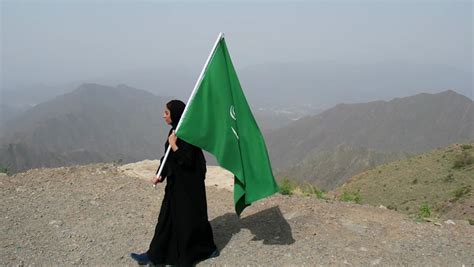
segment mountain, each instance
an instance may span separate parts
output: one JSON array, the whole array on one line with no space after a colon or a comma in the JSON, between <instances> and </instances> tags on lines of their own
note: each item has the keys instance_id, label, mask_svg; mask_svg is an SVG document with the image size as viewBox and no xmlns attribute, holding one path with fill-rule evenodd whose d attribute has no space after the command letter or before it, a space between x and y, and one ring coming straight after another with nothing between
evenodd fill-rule
<instances>
[{"instance_id":1,"label":"mountain","mask_svg":"<svg viewBox=\"0 0 474 267\"><path fill-rule=\"evenodd\" d=\"M465 219L474 219L474 174L474 151L473 144L460 145L456 144L394 162L382 165L353 177L335 190L338 194L359 192L360 203L378 206L382 205L412 215L417 215L423 203L427 204L434 215L450 218Z\"/></svg>"},{"instance_id":2,"label":"mountain","mask_svg":"<svg viewBox=\"0 0 474 267\"><path fill-rule=\"evenodd\" d=\"M7 104L3 103L0 103L0 136L1 138L5 129L4 125L6 122L15 118L30 108L32 107L30 106L11 106Z\"/></svg>"},{"instance_id":3,"label":"mountain","mask_svg":"<svg viewBox=\"0 0 474 267\"><path fill-rule=\"evenodd\" d=\"M158 158L162 155L163 145L168 128L162 121L161 117L165 104L171 97L158 97L146 91L140 90L124 85L113 87L96 84L83 84L73 91L56 97L48 101L39 104L23 112L17 112L2 124L0 143L0 165L7 166L12 173L36 167L49 167L98 162L122 161L127 162L142 160L148 158ZM262 131L266 132L289 123L296 115L301 117L301 111L297 110L280 113L270 110L256 111L256 117L260 124ZM213 156L206 152L206 157L211 165L216 162Z\"/></svg>"},{"instance_id":4,"label":"mountain","mask_svg":"<svg viewBox=\"0 0 474 267\"><path fill-rule=\"evenodd\" d=\"M290 61L288 62L272 62L256 65L239 67L237 72L248 101L255 113L262 109L279 113L284 112L293 118L300 117L302 111L304 115L315 115L339 103L362 103L377 100L384 100L416 94L421 92L436 93L454 87L457 92L472 98L472 70L461 70L449 66L401 61L394 61L353 64L346 62L310 61ZM70 91L83 83L91 83L107 85L125 84L148 91L156 95L185 99L189 97L203 65L181 64L174 66L166 66L144 69L135 69L93 77L77 77L78 81L63 81L59 78L56 84L42 84L28 85L27 80L22 81L22 85L11 82L3 84L1 89L3 98L7 100L10 107L16 108L35 105ZM286 125L286 120L275 120L271 121L265 123L273 129ZM257 116L265 117L268 112Z\"/></svg>"},{"instance_id":5,"label":"mountain","mask_svg":"<svg viewBox=\"0 0 474 267\"><path fill-rule=\"evenodd\" d=\"M340 104L315 116L305 117L292 122L286 127L278 129L278 123L287 123L299 118L291 116L298 113L281 113L279 117L265 110L256 116L264 132L274 168L277 174L301 180L308 180L322 188L333 188L353 175L388 161L404 157L409 153L418 153L441 146L474 138L473 121L473 101L452 91L436 94L423 94L387 101L378 101L360 104ZM96 162L117 161L131 162L148 158L160 158L167 129L161 118L162 110L166 102L165 98L156 96L148 92L123 85L112 87L95 84L84 84L73 91L37 105L6 123L0 143L0 164L8 167L12 173L35 167L45 167ZM209 163L215 162L211 156Z\"/></svg>"},{"instance_id":6,"label":"mountain","mask_svg":"<svg viewBox=\"0 0 474 267\"><path fill-rule=\"evenodd\" d=\"M279 176L288 178L302 182L311 181L319 187L324 189L331 188L347 180L355 173L362 171L371 169L386 162L387 162L408 156L403 153L386 153L360 147L354 147L349 145L341 144L331 149L320 151L313 150L310 154L306 155L303 160L290 167L283 170L278 173Z\"/></svg>"},{"instance_id":7,"label":"mountain","mask_svg":"<svg viewBox=\"0 0 474 267\"><path fill-rule=\"evenodd\" d=\"M0 164L7 166L12 173L35 167L45 167L108 161L122 161L127 162L140 160L148 158L158 158L163 152L164 139L168 130L162 121L161 117L166 100L145 91L136 89L123 85L111 87L94 84L84 84L71 92L35 106L6 124L4 136L0 141Z\"/></svg>"},{"instance_id":8,"label":"mountain","mask_svg":"<svg viewBox=\"0 0 474 267\"><path fill-rule=\"evenodd\" d=\"M472 100L453 91L446 91L441 93L431 94L424 93L408 97L394 99L390 101L378 101L356 104L340 104L315 116L305 117L283 128L267 133L267 143L274 168L278 174L288 174L289 178L308 181L318 186L328 189L332 188L345 181L340 177L348 178L377 164L384 162L383 158L394 159L393 154L402 157L407 154L419 153L458 142L474 140L474 106ZM337 147L343 145L349 148L353 156L336 163L330 160L338 151ZM369 161L368 155L377 153L378 162L361 164L356 168L348 168L348 163L360 161ZM347 169L342 173L336 173L338 169L328 173L329 169L334 169L335 164ZM358 150L363 152L361 154L352 152ZM301 176L309 173L313 174L310 176ZM293 168L298 170L290 172ZM324 160L329 161L325 165ZM336 176L340 179L331 178Z\"/></svg>"}]
</instances>

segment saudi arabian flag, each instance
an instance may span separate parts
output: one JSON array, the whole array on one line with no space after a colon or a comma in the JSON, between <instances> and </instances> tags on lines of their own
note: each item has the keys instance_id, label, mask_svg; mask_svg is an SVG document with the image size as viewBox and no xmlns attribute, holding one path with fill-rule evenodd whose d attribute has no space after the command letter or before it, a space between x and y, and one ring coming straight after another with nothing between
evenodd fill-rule
<instances>
[{"instance_id":1,"label":"saudi arabian flag","mask_svg":"<svg viewBox=\"0 0 474 267\"><path fill-rule=\"evenodd\" d=\"M278 187L275 181L264 140L244 95L235 71L222 34L220 34L207 65L203 71L201 83L197 82L197 86L190 99L182 117L176 133L178 137L213 154L221 166L234 174L234 201L236 213L240 215L244 208L253 202L271 195L278 191Z\"/></svg>"}]
</instances>

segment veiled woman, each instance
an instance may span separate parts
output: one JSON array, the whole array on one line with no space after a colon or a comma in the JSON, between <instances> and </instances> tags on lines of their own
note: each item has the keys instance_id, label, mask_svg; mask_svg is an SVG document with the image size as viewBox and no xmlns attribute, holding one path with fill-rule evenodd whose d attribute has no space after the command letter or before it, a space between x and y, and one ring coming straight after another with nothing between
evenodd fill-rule
<instances>
[{"instance_id":1,"label":"veiled woman","mask_svg":"<svg viewBox=\"0 0 474 267\"><path fill-rule=\"evenodd\" d=\"M214 242L212 229L208 220L206 194L204 181L206 170L206 163L202 150L176 137L174 133L185 107L184 102L177 100L172 100L166 104L163 117L166 123L171 126L165 146L165 150L171 145L171 150L160 177L156 176L151 180L153 184L162 183L166 178L165 192L153 238L147 252L141 254L131 253L131 257L140 264L147 264L152 263L158 265L162 264L184 266L188 266L205 259L218 256L219 252Z\"/></svg>"}]
</instances>

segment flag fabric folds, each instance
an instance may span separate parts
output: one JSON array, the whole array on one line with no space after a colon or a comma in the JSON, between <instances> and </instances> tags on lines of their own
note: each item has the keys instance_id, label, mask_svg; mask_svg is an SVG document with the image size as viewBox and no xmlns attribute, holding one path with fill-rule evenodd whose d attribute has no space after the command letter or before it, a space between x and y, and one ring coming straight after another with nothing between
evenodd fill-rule
<instances>
[{"instance_id":1,"label":"flag fabric folds","mask_svg":"<svg viewBox=\"0 0 474 267\"><path fill-rule=\"evenodd\" d=\"M275 181L264 140L244 95L230 57L224 38L220 38L205 70L200 83L189 101L185 112L177 129L176 135L183 140L207 151L215 156L220 166L228 170L234 174L234 201L236 213L240 215L243 210L253 202L271 195L278 191L278 187Z\"/></svg>"}]
</instances>

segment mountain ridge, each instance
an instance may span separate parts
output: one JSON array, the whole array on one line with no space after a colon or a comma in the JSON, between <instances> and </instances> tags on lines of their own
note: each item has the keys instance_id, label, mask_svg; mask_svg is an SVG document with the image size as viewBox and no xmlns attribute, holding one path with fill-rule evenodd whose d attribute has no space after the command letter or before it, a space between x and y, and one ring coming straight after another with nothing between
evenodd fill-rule
<instances>
[{"instance_id":1,"label":"mountain ridge","mask_svg":"<svg viewBox=\"0 0 474 267\"><path fill-rule=\"evenodd\" d=\"M5 165L13 172L41 166L60 166L64 164L73 164L120 160L125 162L154 157L158 157L161 152L166 131L161 123L161 116L166 99L141 90L122 85L115 87L111 87L94 84L85 84L71 92L35 106L13 122L9 122L5 136L1 139L0 156L0 162Z\"/></svg>"},{"instance_id":2,"label":"mountain ridge","mask_svg":"<svg viewBox=\"0 0 474 267\"><path fill-rule=\"evenodd\" d=\"M277 173L283 173L305 161L309 163L299 168L308 168L318 163L309 161L308 156L314 156L327 151L334 151L341 143L355 148L368 149L380 153L396 153L403 157L404 154L416 154L453 143L474 140L474 104L470 99L453 91L448 91L437 94L420 94L403 98L397 98L390 101L376 101L367 103L347 104L340 104L317 115L305 117L282 128L267 134L267 142L272 162ZM346 174L347 179L363 169L359 169ZM322 177L308 181L320 186L324 183L317 183ZM314 170L316 175L330 166L321 166L320 170ZM325 189L334 188L341 180L336 181ZM294 177L300 180L309 180L304 177Z\"/></svg>"}]
</instances>

